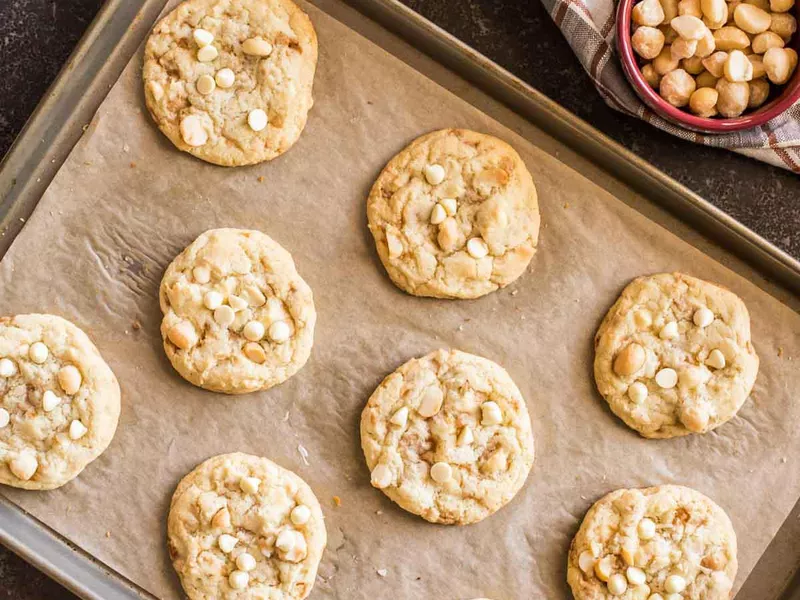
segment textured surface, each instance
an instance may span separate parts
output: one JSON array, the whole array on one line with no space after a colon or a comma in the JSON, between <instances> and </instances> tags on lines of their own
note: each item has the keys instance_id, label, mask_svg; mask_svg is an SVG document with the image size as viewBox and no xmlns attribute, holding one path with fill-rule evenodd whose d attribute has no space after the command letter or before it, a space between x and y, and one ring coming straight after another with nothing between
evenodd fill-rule
<instances>
[{"instance_id":1,"label":"textured surface","mask_svg":"<svg viewBox=\"0 0 800 600\"><path fill-rule=\"evenodd\" d=\"M321 508L312 490L301 478L267 459L242 453L234 453L209 458L180 481L172 499L167 527L170 556L188 596L193 599L235 598L239 600L302 600L310 593L327 539Z\"/></svg>"},{"instance_id":2,"label":"textured surface","mask_svg":"<svg viewBox=\"0 0 800 600\"><path fill-rule=\"evenodd\" d=\"M491 136L467 130L449 129L432 132L419 138L389 161L371 190L367 208L370 229L375 239L379 256L392 279L400 288L414 295L448 298L477 298L509 284L523 274L535 252L538 238L540 218L535 186L528 170L516 151L503 141Z\"/></svg>"},{"instance_id":3,"label":"textured surface","mask_svg":"<svg viewBox=\"0 0 800 600\"><path fill-rule=\"evenodd\" d=\"M687 487L666 485L642 489L622 489L610 493L595 503L587 513L570 547L567 578L576 600L647 600L651 593L670 600L674 596L686 600L728 600L737 571L737 542L732 523L722 508L701 493Z\"/></svg>"},{"instance_id":4,"label":"textured surface","mask_svg":"<svg viewBox=\"0 0 800 600\"><path fill-rule=\"evenodd\" d=\"M178 148L210 162L226 166L246 165L276 158L295 143L305 126L312 99L312 87L317 58L316 34L308 16L289 0L191 0L181 4L156 25L146 44L143 71L146 104L157 125ZM199 30L212 34L213 40L192 37ZM256 126L253 119L254 111L260 111L264 121ZM213 58L202 55L211 50Z\"/></svg>"},{"instance_id":5,"label":"textured surface","mask_svg":"<svg viewBox=\"0 0 800 600\"><path fill-rule=\"evenodd\" d=\"M120 412L120 388L114 375L86 334L68 321L56 316L33 314L0 319L0 444L0 483L26 489L45 490L60 487L75 477L106 449L114 435Z\"/></svg>"},{"instance_id":6,"label":"textured surface","mask_svg":"<svg viewBox=\"0 0 800 600\"><path fill-rule=\"evenodd\" d=\"M682 142L608 109L597 95L566 43L538 1L520 2L516 0L470 0L455 4L450 0L407 0L408 4L496 60L616 139L622 142L772 241L800 257L800 232L796 224L800 216L800 179L776 169L718 150L706 149ZM8 0L0 4L1 73L6 84L0 91L0 154L6 151L58 71L102 2L97 0ZM0 547L0 571L5 585L0 591L0 598L28 599L69 597L60 587Z\"/></svg>"},{"instance_id":7,"label":"textured surface","mask_svg":"<svg viewBox=\"0 0 800 600\"><path fill-rule=\"evenodd\" d=\"M203 233L170 264L160 286L159 301L164 316L161 326L165 352L177 371L195 385L214 391L229 393L246 393L267 389L284 381L302 368L310 356L316 319L311 289L298 274L290 254L269 236L258 231L231 229L214 229Z\"/></svg>"},{"instance_id":8,"label":"textured surface","mask_svg":"<svg viewBox=\"0 0 800 600\"><path fill-rule=\"evenodd\" d=\"M747 398L755 382L759 361L750 339L750 318L744 303L731 291L687 275L673 273L641 277L629 284L606 316L596 335L594 373L598 389L616 414L645 437L664 438L710 431L733 417Z\"/></svg>"},{"instance_id":9,"label":"textured surface","mask_svg":"<svg viewBox=\"0 0 800 600\"><path fill-rule=\"evenodd\" d=\"M362 414L361 425L361 442L373 484L405 509L435 523L466 525L484 519L509 502L524 484L534 460L534 442L527 408L519 390L505 370L492 361L456 350L438 350L421 358L409 361L384 380L370 398ZM444 478L437 473L437 468L445 471Z\"/></svg>"}]
</instances>

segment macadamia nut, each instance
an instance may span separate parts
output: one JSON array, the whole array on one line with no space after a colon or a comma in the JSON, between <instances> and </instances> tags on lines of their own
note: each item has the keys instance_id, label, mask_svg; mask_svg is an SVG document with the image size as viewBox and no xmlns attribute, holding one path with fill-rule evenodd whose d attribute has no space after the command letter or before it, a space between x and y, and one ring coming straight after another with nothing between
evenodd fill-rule
<instances>
[{"instance_id":1,"label":"macadamia nut","mask_svg":"<svg viewBox=\"0 0 800 600\"><path fill-rule=\"evenodd\" d=\"M749 83L750 91L750 95L748 104L748 108L757 108L765 102L769 95L770 87L768 82L765 79L761 78L759 79L755 79Z\"/></svg>"},{"instance_id":2,"label":"macadamia nut","mask_svg":"<svg viewBox=\"0 0 800 600\"><path fill-rule=\"evenodd\" d=\"M717 110L723 117L730 118L737 117L741 115L747 107L749 100L749 84L745 82L731 82L724 78L720 78L716 85L716 90L719 94L717 102Z\"/></svg>"},{"instance_id":3,"label":"macadamia nut","mask_svg":"<svg viewBox=\"0 0 800 600\"><path fill-rule=\"evenodd\" d=\"M691 112L699 116L708 118L717 114L716 106L719 94L715 89L707 87L702 87L693 92L690 98L689 105Z\"/></svg>"},{"instance_id":4,"label":"macadamia nut","mask_svg":"<svg viewBox=\"0 0 800 600\"><path fill-rule=\"evenodd\" d=\"M678 107L686 106L692 94L696 88L696 81L684 69L677 69L668 73L662 77L659 87L659 92L662 97L673 106Z\"/></svg>"},{"instance_id":5,"label":"macadamia nut","mask_svg":"<svg viewBox=\"0 0 800 600\"><path fill-rule=\"evenodd\" d=\"M641 57L649 60L658 57L664 46L665 36L659 29L648 26L641 26L632 34L632 46L635 52Z\"/></svg>"},{"instance_id":6,"label":"macadamia nut","mask_svg":"<svg viewBox=\"0 0 800 600\"><path fill-rule=\"evenodd\" d=\"M664 20L665 14L659 0L642 0L633 7L632 12L632 21L638 25L644 25L654 27L660 25Z\"/></svg>"},{"instance_id":7,"label":"macadamia nut","mask_svg":"<svg viewBox=\"0 0 800 600\"><path fill-rule=\"evenodd\" d=\"M769 13L755 6L748 4L740 4L736 9L734 15L734 20L737 26L742 30L748 33L755 34L761 33L769 29L771 22L771 17Z\"/></svg>"},{"instance_id":8,"label":"macadamia nut","mask_svg":"<svg viewBox=\"0 0 800 600\"><path fill-rule=\"evenodd\" d=\"M717 50L726 51L737 49L742 51L750 45L750 39L745 32L735 26L725 26L713 32Z\"/></svg>"}]
</instances>

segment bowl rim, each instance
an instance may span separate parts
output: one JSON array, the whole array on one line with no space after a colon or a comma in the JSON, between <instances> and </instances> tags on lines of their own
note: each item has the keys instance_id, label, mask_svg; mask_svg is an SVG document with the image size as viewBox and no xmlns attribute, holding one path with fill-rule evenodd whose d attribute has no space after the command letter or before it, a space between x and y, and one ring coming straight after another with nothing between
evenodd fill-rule
<instances>
[{"instance_id":1,"label":"bowl rim","mask_svg":"<svg viewBox=\"0 0 800 600\"><path fill-rule=\"evenodd\" d=\"M616 12L616 35L621 64L626 77L642 101L658 115L674 124L695 131L714 134L736 132L761 126L781 115L800 99L800 68L796 68L791 78L780 95L751 113L732 118L707 118L694 115L671 105L665 100L645 81L638 65L631 41L631 15L633 6L640 0L620 0ZM798 36L796 33L793 46L797 46ZM800 3L795 9L800 12Z\"/></svg>"}]
</instances>

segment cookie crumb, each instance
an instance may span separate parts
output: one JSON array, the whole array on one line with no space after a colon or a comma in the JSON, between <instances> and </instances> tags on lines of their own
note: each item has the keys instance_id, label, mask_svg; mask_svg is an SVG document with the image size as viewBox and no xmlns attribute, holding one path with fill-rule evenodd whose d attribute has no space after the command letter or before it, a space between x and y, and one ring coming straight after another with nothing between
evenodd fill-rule
<instances>
[{"instance_id":1,"label":"cookie crumb","mask_svg":"<svg viewBox=\"0 0 800 600\"><path fill-rule=\"evenodd\" d=\"M141 325L139 321L137 320L135 320L132 324L131 326L134 331L138 331L141 329Z\"/></svg>"},{"instance_id":2,"label":"cookie crumb","mask_svg":"<svg viewBox=\"0 0 800 600\"><path fill-rule=\"evenodd\" d=\"M340 497L335 495L332 499L333 500L333 504L337 507L340 507L342 503L341 499Z\"/></svg>"},{"instance_id":3,"label":"cookie crumb","mask_svg":"<svg viewBox=\"0 0 800 600\"><path fill-rule=\"evenodd\" d=\"M512 296L516 296L519 292L519 290L515 289L516 290L512 290L511 293Z\"/></svg>"},{"instance_id":4,"label":"cookie crumb","mask_svg":"<svg viewBox=\"0 0 800 600\"><path fill-rule=\"evenodd\" d=\"M379 510L377 510L376 513L376 515L380 515L379 516L383 514L383 511Z\"/></svg>"},{"instance_id":5,"label":"cookie crumb","mask_svg":"<svg viewBox=\"0 0 800 600\"><path fill-rule=\"evenodd\" d=\"M783 457L779 460L781 460L781 463L787 463L787 458L785 457Z\"/></svg>"},{"instance_id":6,"label":"cookie crumb","mask_svg":"<svg viewBox=\"0 0 800 600\"><path fill-rule=\"evenodd\" d=\"M257 180L259 183L263 183L265 179L263 176L259 176L257 179Z\"/></svg>"},{"instance_id":7,"label":"cookie crumb","mask_svg":"<svg viewBox=\"0 0 800 600\"><path fill-rule=\"evenodd\" d=\"M779 346L777 352L778 357L783 357L784 354L784 350L782 346Z\"/></svg>"},{"instance_id":8,"label":"cookie crumb","mask_svg":"<svg viewBox=\"0 0 800 600\"><path fill-rule=\"evenodd\" d=\"M565 202L563 206L564 209L568 209L569 207L569 203L567 202Z\"/></svg>"},{"instance_id":9,"label":"cookie crumb","mask_svg":"<svg viewBox=\"0 0 800 600\"><path fill-rule=\"evenodd\" d=\"M136 168L136 163L133 161L131 161L129 166L133 169L134 168Z\"/></svg>"},{"instance_id":10,"label":"cookie crumb","mask_svg":"<svg viewBox=\"0 0 800 600\"><path fill-rule=\"evenodd\" d=\"M307 449L301 444L299 445L298 446L298 451L300 454L306 466L309 466L310 464L308 460L308 456L309 456Z\"/></svg>"},{"instance_id":11,"label":"cookie crumb","mask_svg":"<svg viewBox=\"0 0 800 600\"><path fill-rule=\"evenodd\" d=\"M385 578L388 574L388 570L384 568L385 569L378 569L377 572L378 575Z\"/></svg>"},{"instance_id":12,"label":"cookie crumb","mask_svg":"<svg viewBox=\"0 0 800 600\"><path fill-rule=\"evenodd\" d=\"M111 537L111 533L110 531L106 531L105 536L106 538L110 538Z\"/></svg>"}]
</instances>

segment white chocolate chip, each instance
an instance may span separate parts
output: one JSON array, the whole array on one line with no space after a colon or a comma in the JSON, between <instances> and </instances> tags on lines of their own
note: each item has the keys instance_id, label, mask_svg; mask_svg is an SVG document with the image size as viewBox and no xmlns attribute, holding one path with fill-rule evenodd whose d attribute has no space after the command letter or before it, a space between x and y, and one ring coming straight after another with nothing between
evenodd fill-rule
<instances>
[{"instance_id":1,"label":"white chocolate chip","mask_svg":"<svg viewBox=\"0 0 800 600\"><path fill-rule=\"evenodd\" d=\"M47 347L44 343L40 342L35 342L30 346L29 353L29 358L35 363L40 364L44 363L47 359L49 355L49 351Z\"/></svg>"},{"instance_id":2,"label":"white chocolate chip","mask_svg":"<svg viewBox=\"0 0 800 600\"><path fill-rule=\"evenodd\" d=\"M637 381L630 385L627 391L628 397L634 402L638 404L644 401L648 396L648 391L647 387L644 383Z\"/></svg>"},{"instance_id":3,"label":"white chocolate chip","mask_svg":"<svg viewBox=\"0 0 800 600\"><path fill-rule=\"evenodd\" d=\"M431 212L430 219L430 224L437 225L441 223L447 218L447 214L445 210L441 204L436 204L433 208Z\"/></svg>"},{"instance_id":4,"label":"white chocolate chip","mask_svg":"<svg viewBox=\"0 0 800 600\"><path fill-rule=\"evenodd\" d=\"M646 583L646 575L644 571L640 568L633 566L629 566L626 570L626 577L629 583L634 586L638 586L642 585Z\"/></svg>"},{"instance_id":5,"label":"white chocolate chip","mask_svg":"<svg viewBox=\"0 0 800 600\"><path fill-rule=\"evenodd\" d=\"M656 525L651 519L647 518L643 518L639 523L637 527L637 531L640 538L644 540L650 540L655 536L656 532Z\"/></svg>"},{"instance_id":6,"label":"white chocolate chip","mask_svg":"<svg viewBox=\"0 0 800 600\"><path fill-rule=\"evenodd\" d=\"M440 410L442 406L444 397L442 390L437 385L426 388L422 395L417 411L423 418L429 418L435 416Z\"/></svg>"},{"instance_id":7,"label":"white chocolate chip","mask_svg":"<svg viewBox=\"0 0 800 600\"><path fill-rule=\"evenodd\" d=\"M204 145L208 140L208 134L204 126L201 118L197 115L192 114L187 116L180 121L180 130L182 139L188 146L196 147Z\"/></svg>"},{"instance_id":8,"label":"white chocolate chip","mask_svg":"<svg viewBox=\"0 0 800 600\"><path fill-rule=\"evenodd\" d=\"M248 302L242 298L236 295L230 295L228 298L228 305L236 312L241 311L248 307Z\"/></svg>"},{"instance_id":9,"label":"white chocolate chip","mask_svg":"<svg viewBox=\"0 0 800 600\"><path fill-rule=\"evenodd\" d=\"M603 558L597 561L594 566L594 571L596 576L602 581L607 582L611 576L613 556L608 555Z\"/></svg>"},{"instance_id":10,"label":"white chocolate chip","mask_svg":"<svg viewBox=\"0 0 800 600\"><path fill-rule=\"evenodd\" d=\"M204 284L210 282L210 269L204 266L198 266L193 269L192 274L194 279L197 283Z\"/></svg>"},{"instance_id":11,"label":"white chocolate chip","mask_svg":"<svg viewBox=\"0 0 800 600\"><path fill-rule=\"evenodd\" d=\"M458 446L464 446L472 444L474 440L474 436L472 431L469 426L464 426L461 430L458 436L457 443Z\"/></svg>"},{"instance_id":12,"label":"white chocolate chip","mask_svg":"<svg viewBox=\"0 0 800 600\"><path fill-rule=\"evenodd\" d=\"M430 475L433 480L438 483L447 483L452 477L452 468L447 462L437 462L430 468Z\"/></svg>"},{"instance_id":13,"label":"white chocolate chip","mask_svg":"<svg viewBox=\"0 0 800 600\"><path fill-rule=\"evenodd\" d=\"M393 477L391 471L386 465L381 463L376 466L372 471L371 476L371 484L375 487L381 489L388 487L392 482Z\"/></svg>"},{"instance_id":14,"label":"white chocolate chip","mask_svg":"<svg viewBox=\"0 0 800 600\"><path fill-rule=\"evenodd\" d=\"M726 365L726 360L724 354L718 349L713 349L709 354L705 361L705 364L710 367L716 369L723 369Z\"/></svg>"},{"instance_id":15,"label":"white chocolate chip","mask_svg":"<svg viewBox=\"0 0 800 600\"><path fill-rule=\"evenodd\" d=\"M215 46L211 45L207 45L200 48L197 52L196 56L198 61L203 62L210 62L214 60L218 57L218 51Z\"/></svg>"},{"instance_id":16,"label":"white chocolate chip","mask_svg":"<svg viewBox=\"0 0 800 600\"><path fill-rule=\"evenodd\" d=\"M34 474L38 467L38 462L34 454L27 452L23 452L9 462L9 468L14 475L19 479L28 481Z\"/></svg>"},{"instance_id":17,"label":"white chocolate chip","mask_svg":"<svg viewBox=\"0 0 800 600\"><path fill-rule=\"evenodd\" d=\"M259 487L261 483L261 479L254 477L242 477L239 482L239 485L242 491L249 494L254 494L258 492Z\"/></svg>"},{"instance_id":18,"label":"white chocolate chip","mask_svg":"<svg viewBox=\"0 0 800 600\"><path fill-rule=\"evenodd\" d=\"M226 89L232 87L235 81L235 74L233 70L229 68L223 68L218 71L215 75L215 79L216 85L223 89Z\"/></svg>"},{"instance_id":19,"label":"white chocolate chip","mask_svg":"<svg viewBox=\"0 0 800 600\"><path fill-rule=\"evenodd\" d=\"M445 210L448 216L455 216L457 212L457 200L453 198L445 198L440 201L440 205L441 204Z\"/></svg>"},{"instance_id":20,"label":"white chocolate chip","mask_svg":"<svg viewBox=\"0 0 800 600\"><path fill-rule=\"evenodd\" d=\"M249 573L239 570L234 570L236 571L231 572L228 579L230 587L238 590L243 589L247 587L249 583Z\"/></svg>"},{"instance_id":21,"label":"white chocolate chip","mask_svg":"<svg viewBox=\"0 0 800 600\"><path fill-rule=\"evenodd\" d=\"M502 412L498 404L492 400L481 404L482 418L481 425L486 426L496 425L502 423L503 417Z\"/></svg>"},{"instance_id":22,"label":"white chocolate chip","mask_svg":"<svg viewBox=\"0 0 800 600\"><path fill-rule=\"evenodd\" d=\"M235 312L231 307L226 305L222 305L217 308L214 312L214 319L217 323L223 327L227 327L233 323L235 319Z\"/></svg>"},{"instance_id":23,"label":"white chocolate chip","mask_svg":"<svg viewBox=\"0 0 800 600\"><path fill-rule=\"evenodd\" d=\"M249 340L255 342L260 340L264 337L265 333L265 327L261 322L257 321L249 321L245 326L243 330L244 337Z\"/></svg>"},{"instance_id":24,"label":"white chocolate chip","mask_svg":"<svg viewBox=\"0 0 800 600\"><path fill-rule=\"evenodd\" d=\"M167 334L168 339L177 347L184 350L192 347L196 344L199 338L194 326L188 321L181 321L170 328Z\"/></svg>"},{"instance_id":25,"label":"white chocolate chip","mask_svg":"<svg viewBox=\"0 0 800 600\"><path fill-rule=\"evenodd\" d=\"M291 332L289 325L284 321L276 321L269 326L269 338L275 342L280 343L287 341L290 338Z\"/></svg>"},{"instance_id":26,"label":"white chocolate chip","mask_svg":"<svg viewBox=\"0 0 800 600\"><path fill-rule=\"evenodd\" d=\"M588 574L592 572L595 562L595 558L590 551L586 550L579 555L578 562L579 567L583 572Z\"/></svg>"},{"instance_id":27,"label":"white chocolate chip","mask_svg":"<svg viewBox=\"0 0 800 600\"><path fill-rule=\"evenodd\" d=\"M69 395L72 395L78 392L82 382L82 377L78 368L72 365L68 365L61 368L58 373L57 378L60 386L65 393Z\"/></svg>"},{"instance_id":28,"label":"white chocolate chip","mask_svg":"<svg viewBox=\"0 0 800 600\"><path fill-rule=\"evenodd\" d=\"M206 95L210 94L214 91L216 87L216 83L214 78L207 74L205 74L200 76L197 80L195 84L197 91L201 94Z\"/></svg>"},{"instance_id":29,"label":"white chocolate chip","mask_svg":"<svg viewBox=\"0 0 800 600\"><path fill-rule=\"evenodd\" d=\"M407 407L402 407L397 410L391 418L389 423L402 427L404 427L407 423L409 411Z\"/></svg>"},{"instance_id":30,"label":"white chocolate chip","mask_svg":"<svg viewBox=\"0 0 800 600\"><path fill-rule=\"evenodd\" d=\"M445 172L444 167L438 164L431 164L424 167L424 175L427 182L432 185L436 185L441 184L445 177Z\"/></svg>"},{"instance_id":31,"label":"white chocolate chip","mask_svg":"<svg viewBox=\"0 0 800 600\"><path fill-rule=\"evenodd\" d=\"M210 32L202 28L198 28L193 31L193 36L194 40L199 47L209 46L214 40L214 35Z\"/></svg>"},{"instance_id":32,"label":"white chocolate chip","mask_svg":"<svg viewBox=\"0 0 800 600\"><path fill-rule=\"evenodd\" d=\"M254 109L249 112L247 120L248 120L248 124L253 131L258 132L266 128L268 121L267 113L261 109Z\"/></svg>"},{"instance_id":33,"label":"white chocolate chip","mask_svg":"<svg viewBox=\"0 0 800 600\"><path fill-rule=\"evenodd\" d=\"M77 440L83 437L87 433L88 429L81 421L77 420L73 420L70 424L69 431L69 435L72 440Z\"/></svg>"},{"instance_id":34,"label":"white chocolate chip","mask_svg":"<svg viewBox=\"0 0 800 600\"><path fill-rule=\"evenodd\" d=\"M298 505L292 510L290 514L290 518L293 524L298 525L302 525L306 524L309 520L311 515L311 511L307 506L303 505Z\"/></svg>"},{"instance_id":35,"label":"white chocolate chip","mask_svg":"<svg viewBox=\"0 0 800 600\"><path fill-rule=\"evenodd\" d=\"M246 39L242 44L242 51L246 54L252 56L265 57L270 55L273 50L272 44L260 37Z\"/></svg>"},{"instance_id":36,"label":"white chocolate chip","mask_svg":"<svg viewBox=\"0 0 800 600\"><path fill-rule=\"evenodd\" d=\"M710 325L714 320L714 313L706 307L701 307L695 311L693 317L693 321L695 325L699 327L704 328Z\"/></svg>"},{"instance_id":37,"label":"white chocolate chip","mask_svg":"<svg viewBox=\"0 0 800 600\"><path fill-rule=\"evenodd\" d=\"M678 381L678 376L676 371L671 368L665 368L658 371L655 376L655 380L657 384L660 387L664 389L669 389L674 388Z\"/></svg>"},{"instance_id":38,"label":"white chocolate chip","mask_svg":"<svg viewBox=\"0 0 800 600\"><path fill-rule=\"evenodd\" d=\"M664 584L664 589L669 593L680 593L686 588L687 584L685 578L680 575L674 574L667 577Z\"/></svg>"},{"instance_id":39,"label":"white chocolate chip","mask_svg":"<svg viewBox=\"0 0 800 600\"><path fill-rule=\"evenodd\" d=\"M481 237L475 237L468 240L467 245L467 250L470 255L474 258L479 259L487 256L488 252L488 247L486 243Z\"/></svg>"},{"instance_id":40,"label":"white chocolate chip","mask_svg":"<svg viewBox=\"0 0 800 600\"><path fill-rule=\"evenodd\" d=\"M0 428L6 427L10 421L10 415L8 411L4 408L0 408Z\"/></svg>"},{"instance_id":41,"label":"white chocolate chip","mask_svg":"<svg viewBox=\"0 0 800 600\"><path fill-rule=\"evenodd\" d=\"M219 292L215 291L208 291L204 296L203 300L204 306L208 309L213 311L220 307L223 303L224 299L223 295Z\"/></svg>"},{"instance_id":42,"label":"white chocolate chip","mask_svg":"<svg viewBox=\"0 0 800 600\"><path fill-rule=\"evenodd\" d=\"M223 534L219 536L217 543L221 551L226 554L231 552L238 542L237 538L231 535L227 534Z\"/></svg>"},{"instance_id":43,"label":"white chocolate chip","mask_svg":"<svg viewBox=\"0 0 800 600\"><path fill-rule=\"evenodd\" d=\"M664 340L671 339L675 339L679 336L679 332L677 322L671 321L662 327L661 331L659 333L659 337Z\"/></svg>"},{"instance_id":44,"label":"white chocolate chip","mask_svg":"<svg viewBox=\"0 0 800 600\"><path fill-rule=\"evenodd\" d=\"M618 573L613 575L609 579L608 584L608 589L611 594L616 595L621 595L627 591L628 584L626 579L626 577Z\"/></svg>"},{"instance_id":45,"label":"white chocolate chip","mask_svg":"<svg viewBox=\"0 0 800 600\"><path fill-rule=\"evenodd\" d=\"M236 559L236 566L242 571L248 572L253 570L256 566L256 561L254 557L250 554L246 552L242 552Z\"/></svg>"},{"instance_id":46,"label":"white chocolate chip","mask_svg":"<svg viewBox=\"0 0 800 600\"><path fill-rule=\"evenodd\" d=\"M49 412L55 409L61 402L61 400L55 393L50 390L46 390L43 394L42 399L42 408L45 412Z\"/></svg>"},{"instance_id":47,"label":"white chocolate chip","mask_svg":"<svg viewBox=\"0 0 800 600\"><path fill-rule=\"evenodd\" d=\"M652 316L649 311L645 310L639 310L634 313L633 319L637 327L642 329L650 327L652 323Z\"/></svg>"},{"instance_id":48,"label":"white chocolate chip","mask_svg":"<svg viewBox=\"0 0 800 600\"><path fill-rule=\"evenodd\" d=\"M17 373L17 369L16 365L12 360L7 358L2 358L4 359L0 359L0 377L4 377L7 378L13 376Z\"/></svg>"},{"instance_id":49,"label":"white chocolate chip","mask_svg":"<svg viewBox=\"0 0 800 600\"><path fill-rule=\"evenodd\" d=\"M307 554L307 545L304 536L299 532L295 530L283 530L279 535L276 542L277 549L278 547L280 559L295 563L299 562L305 558Z\"/></svg>"}]
</instances>

